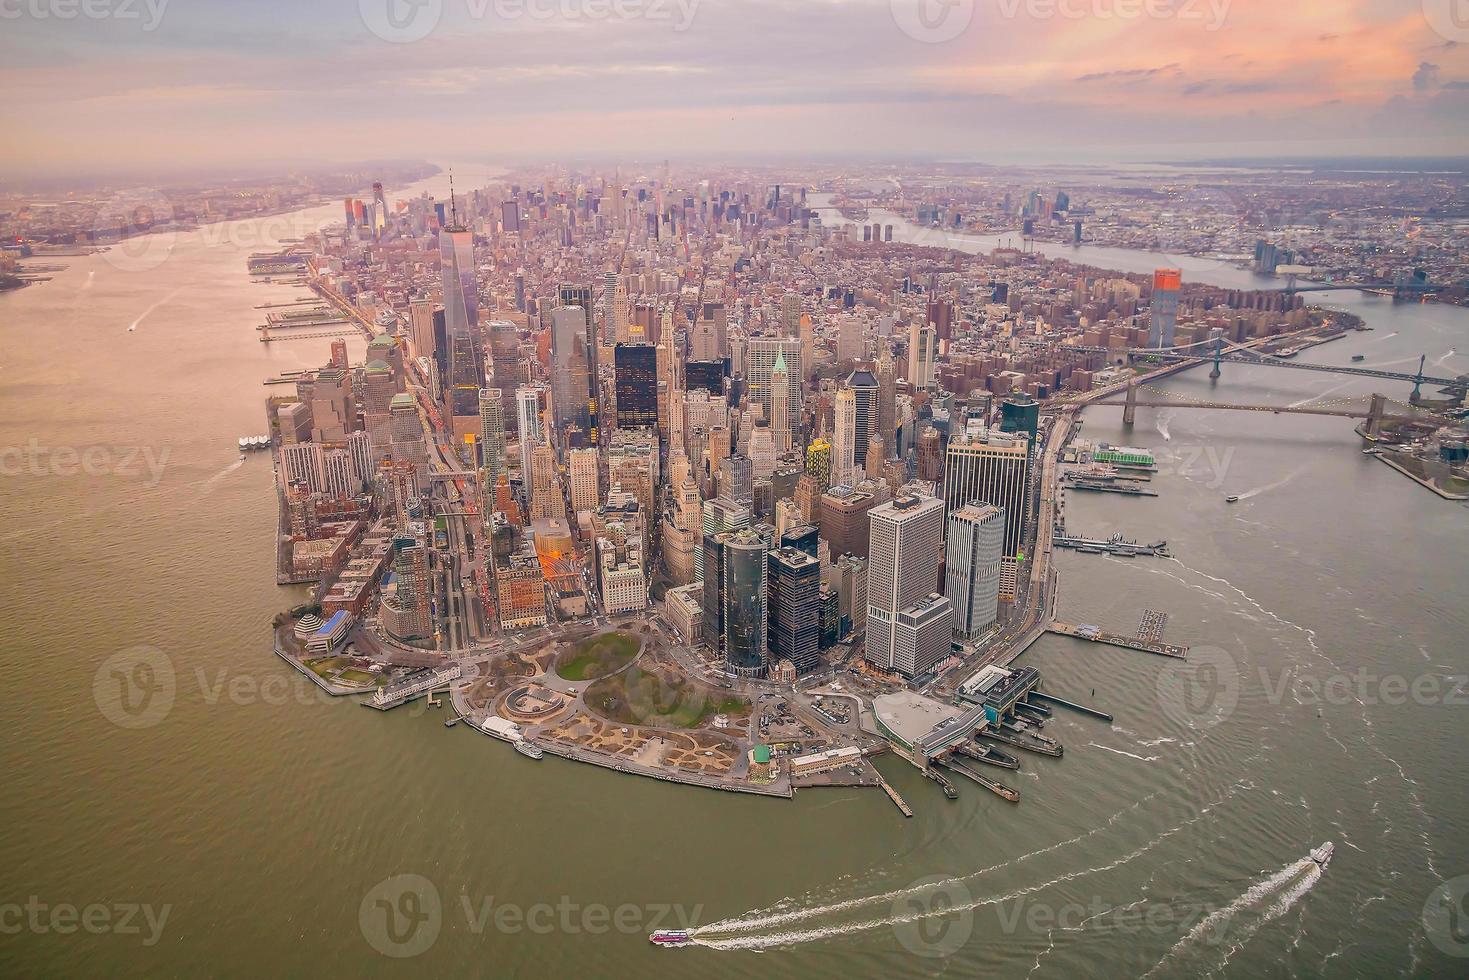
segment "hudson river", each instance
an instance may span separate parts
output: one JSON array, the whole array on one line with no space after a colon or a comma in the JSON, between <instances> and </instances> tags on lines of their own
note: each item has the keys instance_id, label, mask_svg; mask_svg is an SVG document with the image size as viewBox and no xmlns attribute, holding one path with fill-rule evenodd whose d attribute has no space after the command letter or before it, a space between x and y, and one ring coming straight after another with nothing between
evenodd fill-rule
<instances>
[{"instance_id":1,"label":"hudson river","mask_svg":"<svg viewBox=\"0 0 1469 980\"><path fill-rule=\"evenodd\" d=\"M1060 555L1060 617L1131 633L1145 607L1169 612L1168 640L1190 644L1210 680L1203 698L1170 661L1048 636L1028 655L1051 691L1113 712L1112 726L1062 712L1047 730L1067 746L1062 760L1025 756L1018 807L966 783L954 803L896 758L880 766L917 812L904 821L881 792L812 789L789 803L674 786L550 758L535 763L422 707L382 714L324 697L271 653L269 619L301 593L273 585L275 504L268 458L237 459L236 437L263 432L264 379L325 362L329 340L258 343L259 305L304 295L302 287L250 284L244 257L338 217L335 203L290 216L233 223L167 237L162 261L148 243L71 261L53 280L0 296L0 541L10 572L3 611L5 820L0 839L0 966L10 975L359 975L664 977L1191 976L1462 976L1463 907L1424 910L1439 884L1469 873L1469 794L1463 779L1469 696L1455 678L1469 673L1469 515L1365 455L1345 418L1143 409L1130 433L1116 408L1087 409L1083 436L1153 448L1161 462L1156 498L1071 495L1066 520L1073 530L1168 541L1176 560ZM1317 298L1360 314L1373 329L1301 354L1301 360L1412 368L1421 352L1445 374L1469 370L1469 311L1335 292ZM1166 383L1181 396L1288 402L1371 392L1373 383L1304 372L1226 366L1216 389L1200 369ZM682 915L719 926L708 947L653 950L645 935ZM1042 250L1132 272L1171 263L1143 252L1042 246ZM1247 287L1262 281L1219 263L1185 260L1185 277ZM1301 860L1324 840L1337 846L1325 873ZM943 894L912 889L937 876ZM379 951L420 953L406 964Z\"/></svg>"}]
</instances>

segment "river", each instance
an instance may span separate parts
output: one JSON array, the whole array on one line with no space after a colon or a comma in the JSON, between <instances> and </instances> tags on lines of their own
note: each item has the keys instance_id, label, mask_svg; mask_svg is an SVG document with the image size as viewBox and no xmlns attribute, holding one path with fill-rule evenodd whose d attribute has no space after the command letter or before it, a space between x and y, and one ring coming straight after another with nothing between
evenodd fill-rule
<instances>
[{"instance_id":1,"label":"river","mask_svg":"<svg viewBox=\"0 0 1469 980\"><path fill-rule=\"evenodd\" d=\"M1136 429L1123 431L1118 408L1087 409L1083 434L1158 450L1160 498L1078 497L1067 506L1071 528L1169 540L1176 561L1060 555L1060 616L1129 633L1145 607L1169 611L1168 640L1191 644L1213 683L1207 698L1169 661L1047 636L1028 655L1052 690L1115 713L1112 726L1061 713L1050 729L1068 751L1000 776L1023 794L1017 807L966 783L953 803L895 758L880 766L917 812L905 821L880 792L812 789L789 803L668 785L550 758L534 763L421 707L382 714L324 697L270 653L269 619L299 593L273 586L274 497L268 459L238 459L235 438L263 430L264 378L324 362L327 340L257 343L258 305L302 295L300 287L250 284L244 256L337 216L338 203L283 216L175 234L164 262L77 258L51 281L0 296L6 351L0 359L0 537L16 577L0 617L11 695L5 700L5 830L0 836L0 963L17 975L389 975L405 952L432 975L795 977L1029 975L1459 975L1447 951L1469 952L1424 909L1440 883L1469 872L1469 818L1458 768L1469 719L1452 676L1466 673L1469 514L1362 454L1347 419L1140 409ZM1301 354L1307 360L1409 365L1421 351L1450 371L1469 369L1469 311L1328 293L1375 329ZM1218 392L1286 401L1371 390L1370 382L1227 365ZM66 933L43 913L11 935L25 905L105 907L112 927ZM651 949L645 934L682 916L716 926L683 951ZM1092 264L1147 272L1157 256L1089 247L1054 251ZM1232 285L1254 281L1247 272L1197 261L1185 275ZM1201 370L1169 379L1169 390L1200 397L1215 390ZM123 907L145 905L161 926L123 929ZM1324 874L1301 859L1328 838L1337 850ZM120 716L125 682L152 700ZM1404 699L1386 677L1421 685Z\"/></svg>"}]
</instances>

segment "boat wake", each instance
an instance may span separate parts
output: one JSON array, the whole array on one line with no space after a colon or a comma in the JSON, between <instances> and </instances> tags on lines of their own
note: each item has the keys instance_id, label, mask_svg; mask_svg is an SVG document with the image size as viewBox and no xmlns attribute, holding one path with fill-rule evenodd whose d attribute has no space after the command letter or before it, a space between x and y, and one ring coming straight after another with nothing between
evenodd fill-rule
<instances>
[{"instance_id":1,"label":"boat wake","mask_svg":"<svg viewBox=\"0 0 1469 980\"><path fill-rule=\"evenodd\" d=\"M1204 819L1218 807L1233 798L1243 784L1237 783L1213 802L1202 807L1192 816L1112 861L1068 871L1042 882L999 894L967 897L967 886L985 875L1068 846L1108 830L1113 824L1157 795L1151 794L1085 833L1015 859L967 875L919 883L909 887L837 902L778 912L757 911L743 916L719 921L690 931L690 943L715 949L755 951L799 945L921 921L934 916L962 913L1011 901L1090 875L1103 873L1127 864ZM835 916L858 909L869 917L845 922L823 922ZM944 893L945 902L929 902L938 893Z\"/></svg>"},{"instance_id":2,"label":"boat wake","mask_svg":"<svg viewBox=\"0 0 1469 980\"><path fill-rule=\"evenodd\" d=\"M1293 470L1280 479L1272 483L1242 492L1238 496L1240 500L1246 500L1283 487L1305 472L1308 467L1303 466Z\"/></svg>"},{"instance_id":3,"label":"boat wake","mask_svg":"<svg viewBox=\"0 0 1469 980\"><path fill-rule=\"evenodd\" d=\"M1200 921L1164 955L1143 977L1151 977L1181 957L1199 950L1205 959L1218 958L1214 963L1190 963L1187 972L1192 975L1211 973L1223 967L1236 952L1243 948L1260 928L1285 914L1317 884L1324 870L1312 857L1307 856L1254 883L1244 893L1224 907L1217 909Z\"/></svg>"},{"instance_id":4,"label":"boat wake","mask_svg":"<svg viewBox=\"0 0 1469 980\"><path fill-rule=\"evenodd\" d=\"M172 291L145 310L126 328L130 332L135 331L138 326L152 313L175 297L182 291L182 287Z\"/></svg>"}]
</instances>

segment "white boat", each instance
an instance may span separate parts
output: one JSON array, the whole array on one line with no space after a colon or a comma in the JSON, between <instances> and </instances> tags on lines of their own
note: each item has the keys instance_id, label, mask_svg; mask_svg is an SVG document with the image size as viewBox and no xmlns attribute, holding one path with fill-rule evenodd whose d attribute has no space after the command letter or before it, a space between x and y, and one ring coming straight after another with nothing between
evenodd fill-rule
<instances>
[{"instance_id":1,"label":"white boat","mask_svg":"<svg viewBox=\"0 0 1469 980\"><path fill-rule=\"evenodd\" d=\"M1311 850L1310 857L1320 868L1325 869L1331 858L1334 850L1334 846L1332 842L1328 841L1318 847Z\"/></svg>"},{"instance_id":2,"label":"white boat","mask_svg":"<svg viewBox=\"0 0 1469 980\"><path fill-rule=\"evenodd\" d=\"M514 742L515 750L519 753L533 759L541 759L544 754L543 749L533 742L524 739Z\"/></svg>"}]
</instances>

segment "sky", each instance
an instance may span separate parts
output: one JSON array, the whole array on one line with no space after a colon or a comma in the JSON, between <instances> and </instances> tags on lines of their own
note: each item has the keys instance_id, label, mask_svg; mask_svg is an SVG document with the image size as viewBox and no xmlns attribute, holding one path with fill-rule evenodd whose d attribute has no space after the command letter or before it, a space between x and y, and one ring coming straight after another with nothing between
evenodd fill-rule
<instances>
[{"instance_id":1,"label":"sky","mask_svg":"<svg viewBox=\"0 0 1469 980\"><path fill-rule=\"evenodd\" d=\"M1469 156L1469 0L499 0L0 0L0 179L187 171L286 162L296 165L396 159L753 159L893 157L1039 163L1267 156Z\"/></svg>"}]
</instances>

